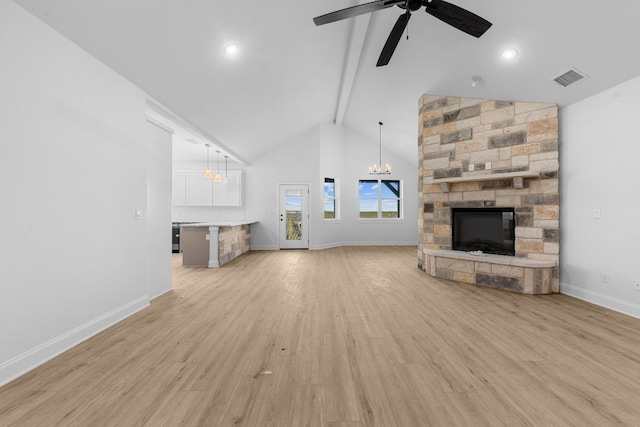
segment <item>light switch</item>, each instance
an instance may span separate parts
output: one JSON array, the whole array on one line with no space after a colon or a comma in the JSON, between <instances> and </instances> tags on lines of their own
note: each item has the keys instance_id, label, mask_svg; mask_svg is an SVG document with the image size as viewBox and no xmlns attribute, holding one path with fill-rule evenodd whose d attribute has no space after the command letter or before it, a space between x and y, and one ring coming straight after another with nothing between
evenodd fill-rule
<instances>
[{"instance_id":1,"label":"light switch","mask_svg":"<svg viewBox=\"0 0 640 427\"><path fill-rule=\"evenodd\" d=\"M492 166L491 162L486 162L485 165L485 170L490 170Z\"/></svg>"}]
</instances>

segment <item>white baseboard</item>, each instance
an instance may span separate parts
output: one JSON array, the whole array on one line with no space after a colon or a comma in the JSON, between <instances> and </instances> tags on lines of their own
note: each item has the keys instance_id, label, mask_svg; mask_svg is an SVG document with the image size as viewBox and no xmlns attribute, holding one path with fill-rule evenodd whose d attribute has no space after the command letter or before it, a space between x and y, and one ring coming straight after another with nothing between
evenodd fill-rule
<instances>
[{"instance_id":1,"label":"white baseboard","mask_svg":"<svg viewBox=\"0 0 640 427\"><path fill-rule=\"evenodd\" d=\"M334 248L338 247L353 246L417 246L417 242L397 241L379 241L381 242L369 241L365 242L359 241L355 241L353 242L334 242L327 244L317 244L310 246L310 250L320 250Z\"/></svg>"},{"instance_id":2,"label":"white baseboard","mask_svg":"<svg viewBox=\"0 0 640 427\"><path fill-rule=\"evenodd\" d=\"M149 296L149 300L151 301L163 295L172 291L173 291L173 287L170 288L162 291L156 295L151 295Z\"/></svg>"},{"instance_id":3,"label":"white baseboard","mask_svg":"<svg viewBox=\"0 0 640 427\"><path fill-rule=\"evenodd\" d=\"M149 306L149 297L147 295L135 300L61 335L22 354L0 364L0 387L12 381L51 359L137 312Z\"/></svg>"},{"instance_id":4,"label":"white baseboard","mask_svg":"<svg viewBox=\"0 0 640 427\"><path fill-rule=\"evenodd\" d=\"M352 242L335 242L324 244L311 244L309 248L311 250L320 250L340 247L349 246L417 246L417 242L397 241L382 241L378 242L374 241L368 241L366 242L358 241ZM251 250L261 251L272 250L279 250L278 246L270 245L256 246L252 245Z\"/></svg>"},{"instance_id":5,"label":"white baseboard","mask_svg":"<svg viewBox=\"0 0 640 427\"><path fill-rule=\"evenodd\" d=\"M270 250L276 250L280 249L276 246L274 245L253 245L252 243L251 248L251 250L259 251Z\"/></svg>"},{"instance_id":6,"label":"white baseboard","mask_svg":"<svg viewBox=\"0 0 640 427\"><path fill-rule=\"evenodd\" d=\"M560 292L563 294L580 299L587 302L640 319L640 305L632 303L609 296L574 286L561 283L560 286Z\"/></svg>"}]
</instances>

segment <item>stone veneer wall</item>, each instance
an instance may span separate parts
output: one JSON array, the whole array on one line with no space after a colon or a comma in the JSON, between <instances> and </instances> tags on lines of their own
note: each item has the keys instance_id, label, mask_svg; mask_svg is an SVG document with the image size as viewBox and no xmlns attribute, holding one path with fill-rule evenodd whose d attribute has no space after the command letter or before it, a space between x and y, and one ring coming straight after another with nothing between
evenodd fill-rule
<instances>
[{"instance_id":1,"label":"stone veneer wall","mask_svg":"<svg viewBox=\"0 0 640 427\"><path fill-rule=\"evenodd\" d=\"M419 196L423 203L419 203L419 235L418 266L428 271L424 249L451 249L451 207L514 207L516 211L516 257L556 262L551 277L551 292L559 292L559 215L558 172L559 166L558 109L556 104L504 101L427 95L421 97L419 107ZM538 177L523 179L522 188L515 188L513 178L501 179L500 174L528 171L540 173ZM471 181L450 184L448 193L433 179L464 177ZM475 176L495 175L496 180L472 181ZM491 162L491 169L485 169L485 162ZM469 172L469 164L474 164L475 171Z\"/></svg>"},{"instance_id":2,"label":"stone veneer wall","mask_svg":"<svg viewBox=\"0 0 640 427\"><path fill-rule=\"evenodd\" d=\"M250 224L244 224L246 225L230 226L219 226L218 243L218 259L221 266L226 263L249 251L251 249L250 242Z\"/></svg>"}]
</instances>

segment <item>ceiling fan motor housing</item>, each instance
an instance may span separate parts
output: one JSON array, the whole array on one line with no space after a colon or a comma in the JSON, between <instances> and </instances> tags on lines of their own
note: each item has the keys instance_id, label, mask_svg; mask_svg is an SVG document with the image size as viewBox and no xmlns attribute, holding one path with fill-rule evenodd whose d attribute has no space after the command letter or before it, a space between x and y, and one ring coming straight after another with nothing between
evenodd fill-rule
<instances>
[{"instance_id":1,"label":"ceiling fan motor housing","mask_svg":"<svg viewBox=\"0 0 640 427\"><path fill-rule=\"evenodd\" d=\"M412 12L417 10L422 6L423 0L408 0L403 4L399 4L398 6L404 9L408 9Z\"/></svg>"}]
</instances>

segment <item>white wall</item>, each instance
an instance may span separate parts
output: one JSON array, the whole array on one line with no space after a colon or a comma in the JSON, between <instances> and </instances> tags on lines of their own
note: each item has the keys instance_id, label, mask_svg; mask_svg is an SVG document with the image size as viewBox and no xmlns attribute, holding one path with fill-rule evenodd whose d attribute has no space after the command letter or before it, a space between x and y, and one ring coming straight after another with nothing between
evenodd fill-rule
<instances>
[{"instance_id":1,"label":"white wall","mask_svg":"<svg viewBox=\"0 0 640 427\"><path fill-rule=\"evenodd\" d=\"M242 166L230 163L229 169L239 169L244 170L243 207L172 207L172 217L174 222L205 222L219 220L250 220L259 222L252 226L252 250L278 250L278 185L282 183L305 183L310 185L310 249L320 249L348 245L417 245L417 166L388 153L384 147L385 142L383 137L383 162L392 164L393 173L384 178L403 180L404 191L404 219L399 221L382 221L358 220L358 180L371 178L367 168L378 161L378 141L370 141L342 126L328 124L311 129L284 142L273 151L258 159L248 166ZM324 181L325 177L337 179L340 190L341 218L337 221L324 221ZM174 170L201 170L205 165L203 156L203 162L173 162Z\"/></svg>"},{"instance_id":2,"label":"white wall","mask_svg":"<svg viewBox=\"0 0 640 427\"><path fill-rule=\"evenodd\" d=\"M147 285L148 295L152 299L170 290L172 286L171 251L167 248L171 248L171 197L172 163L171 159L172 147L172 134L150 123L148 125L150 136L146 143L147 153L146 159L147 165L147 197L146 214L147 236Z\"/></svg>"},{"instance_id":3,"label":"white wall","mask_svg":"<svg viewBox=\"0 0 640 427\"><path fill-rule=\"evenodd\" d=\"M417 167L385 151L383 142L383 162L392 164L393 174L385 176L390 179L402 179L404 187L404 219L400 221L366 221L358 219L358 179L372 179L368 172L369 165L378 161L378 141L370 141L344 127L331 124L312 129L285 142L274 151L252 163L246 170L246 216L260 221L252 229L252 249L276 249L278 245L278 203L277 184L282 183L309 183L311 192L310 249L319 249L344 245L417 245ZM323 186L325 177L338 179L340 187L341 217L339 221L325 221L323 211Z\"/></svg>"},{"instance_id":4,"label":"white wall","mask_svg":"<svg viewBox=\"0 0 640 427\"><path fill-rule=\"evenodd\" d=\"M561 292L640 318L640 293L632 289L633 280L640 281L640 190L638 186L637 170L640 157L640 142L638 138L640 111L640 76L612 89L562 109L560 113L561 139ZM610 283L601 283L602 272L610 273ZM601 219L594 219L594 209L601 209Z\"/></svg>"},{"instance_id":5,"label":"white wall","mask_svg":"<svg viewBox=\"0 0 640 427\"><path fill-rule=\"evenodd\" d=\"M147 205L148 183L165 180L165 168L148 168L153 143L158 141L158 135L145 120L146 98L144 93L12 2L0 2L0 124L3 132L0 147L0 223L4 227L0 244L0 386L6 382L147 305L150 291L157 295L167 289L167 280L158 286L147 283L148 269L165 268L147 247L152 241L147 234L147 206L159 206L152 197ZM170 208L168 204L156 217L165 222ZM135 220L136 209L142 209L142 220ZM168 197L157 188L157 200ZM170 242L167 238L166 253L170 253Z\"/></svg>"}]
</instances>

